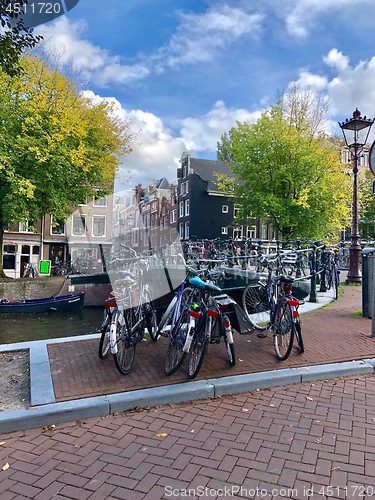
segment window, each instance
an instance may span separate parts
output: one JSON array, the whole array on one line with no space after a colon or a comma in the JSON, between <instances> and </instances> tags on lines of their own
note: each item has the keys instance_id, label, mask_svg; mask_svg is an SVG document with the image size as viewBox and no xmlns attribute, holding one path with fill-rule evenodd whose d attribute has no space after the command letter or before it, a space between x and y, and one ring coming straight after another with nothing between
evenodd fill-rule
<instances>
[{"instance_id":1,"label":"window","mask_svg":"<svg viewBox=\"0 0 375 500\"><path fill-rule=\"evenodd\" d=\"M262 232L262 239L268 239L268 225L264 223L263 222L261 230Z\"/></svg>"},{"instance_id":2,"label":"window","mask_svg":"<svg viewBox=\"0 0 375 500\"><path fill-rule=\"evenodd\" d=\"M181 222L179 225L179 236L181 240L184 238L184 223Z\"/></svg>"},{"instance_id":3,"label":"window","mask_svg":"<svg viewBox=\"0 0 375 500\"><path fill-rule=\"evenodd\" d=\"M251 239L256 238L256 226L247 226L246 229L246 237L247 239Z\"/></svg>"},{"instance_id":4,"label":"window","mask_svg":"<svg viewBox=\"0 0 375 500\"><path fill-rule=\"evenodd\" d=\"M185 222L185 239L188 239L189 237L189 222Z\"/></svg>"},{"instance_id":5,"label":"window","mask_svg":"<svg viewBox=\"0 0 375 500\"><path fill-rule=\"evenodd\" d=\"M3 247L3 269L15 269L16 265L16 245L5 244Z\"/></svg>"},{"instance_id":6,"label":"window","mask_svg":"<svg viewBox=\"0 0 375 500\"><path fill-rule=\"evenodd\" d=\"M188 181L181 183L180 188L180 195L184 195L188 193Z\"/></svg>"},{"instance_id":7,"label":"window","mask_svg":"<svg viewBox=\"0 0 375 500\"><path fill-rule=\"evenodd\" d=\"M238 240L242 239L243 231L243 226L238 224L238 226L237 224L233 230L233 239Z\"/></svg>"},{"instance_id":8,"label":"window","mask_svg":"<svg viewBox=\"0 0 375 500\"><path fill-rule=\"evenodd\" d=\"M65 225L63 220L53 220L52 216L51 219L51 234L54 235L64 235L65 233Z\"/></svg>"},{"instance_id":9,"label":"window","mask_svg":"<svg viewBox=\"0 0 375 500\"><path fill-rule=\"evenodd\" d=\"M27 220L26 220L19 223L19 232L34 232L34 230L32 226L32 223Z\"/></svg>"},{"instance_id":10,"label":"window","mask_svg":"<svg viewBox=\"0 0 375 500\"><path fill-rule=\"evenodd\" d=\"M132 231L132 245L136 247L138 246L139 240L139 230L138 228L134 228Z\"/></svg>"},{"instance_id":11,"label":"window","mask_svg":"<svg viewBox=\"0 0 375 500\"><path fill-rule=\"evenodd\" d=\"M190 201L188 198L185 202L185 215L188 216L189 214L190 205Z\"/></svg>"},{"instance_id":12,"label":"window","mask_svg":"<svg viewBox=\"0 0 375 500\"><path fill-rule=\"evenodd\" d=\"M86 227L86 222L85 215L75 214L72 217L72 234L74 235L81 236L85 235Z\"/></svg>"},{"instance_id":13,"label":"window","mask_svg":"<svg viewBox=\"0 0 375 500\"><path fill-rule=\"evenodd\" d=\"M344 163L349 163L351 160L351 153L349 149L345 148L341 150L341 162Z\"/></svg>"},{"instance_id":14,"label":"window","mask_svg":"<svg viewBox=\"0 0 375 500\"><path fill-rule=\"evenodd\" d=\"M234 210L234 218L238 217L239 216L239 212L241 210L237 207L235 207Z\"/></svg>"},{"instance_id":15,"label":"window","mask_svg":"<svg viewBox=\"0 0 375 500\"><path fill-rule=\"evenodd\" d=\"M107 197L105 196L101 197L94 197L93 204L93 206L100 207L98 206L105 207L107 206Z\"/></svg>"},{"instance_id":16,"label":"window","mask_svg":"<svg viewBox=\"0 0 375 500\"><path fill-rule=\"evenodd\" d=\"M103 216L93 216L93 236L100 237L101 237L105 236L106 228L106 218Z\"/></svg>"},{"instance_id":17,"label":"window","mask_svg":"<svg viewBox=\"0 0 375 500\"><path fill-rule=\"evenodd\" d=\"M40 246L38 245L34 245L32 248L32 254L35 255L39 255L40 253Z\"/></svg>"},{"instance_id":18,"label":"window","mask_svg":"<svg viewBox=\"0 0 375 500\"><path fill-rule=\"evenodd\" d=\"M228 228L226 227L222 227L221 230L221 234L226 235L228 234Z\"/></svg>"},{"instance_id":19,"label":"window","mask_svg":"<svg viewBox=\"0 0 375 500\"><path fill-rule=\"evenodd\" d=\"M176 222L176 210L172 210L170 213L170 222L171 224Z\"/></svg>"},{"instance_id":20,"label":"window","mask_svg":"<svg viewBox=\"0 0 375 500\"><path fill-rule=\"evenodd\" d=\"M227 213L229 212L229 208L228 205L222 205L222 213Z\"/></svg>"},{"instance_id":21,"label":"window","mask_svg":"<svg viewBox=\"0 0 375 500\"><path fill-rule=\"evenodd\" d=\"M182 217L184 216L184 202L182 202L184 201L180 202L179 207L179 216Z\"/></svg>"}]
</instances>

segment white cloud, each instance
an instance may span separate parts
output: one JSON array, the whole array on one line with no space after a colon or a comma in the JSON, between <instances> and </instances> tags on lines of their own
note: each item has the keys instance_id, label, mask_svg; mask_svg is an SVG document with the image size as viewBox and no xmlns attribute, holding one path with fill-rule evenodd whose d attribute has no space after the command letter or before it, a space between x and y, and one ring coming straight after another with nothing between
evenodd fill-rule
<instances>
[{"instance_id":1,"label":"white cloud","mask_svg":"<svg viewBox=\"0 0 375 500\"><path fill-rule=\"evenodd\" d=\"M221 49L245 36L257 37L260 33L263 16L259 14L249 14L243 10L225 5L213 5L208 11L202 14L188 14L180 13L181 23L167 45L159 49L151 58L161 71L165 66L173 67L177 65L211 61Z\"/></svg>"},{"instance_id":2,"label":"white cloud","mask_svg":"<svg viewBox=\"0 0 375 500\"><path fill-rule=\"evenodd\" d=\"M303 89L308 89L316 92L320 92L326 89L328 82L326 76L315 75L305 70L301 70L299 74L299 79L294 82L293 81L290 85L295 83Z\"/></svg>"},{"instance_id":3,"label":"white cloud","mask_svg":"<svg viewBox=\"0 0 375 500\"><path fill-rule=\"evenodd\" d=\"M93 44L85 37L86 25L84 21L70 22L67 17L61 17L54 22L41 26L35 32L42 35L44 39L42 46L45 51L56 56L61 64L66 66L72 64L74 68L81 72L88 78L93 80L98 85L104 87L111 83L117 83L121 84L134 82L143 78L149 74L149 70L142 64L128 65L122 65L119 61L119 57L110 55L109 52Z\"/></svg>"},{"instance_id":4,"label":"white cloud","mask_svg":"<svg viewBox=\"0 0 375 500\"><path fill-rule=\"evenodd\" d=\"M272 8L277 16L285 21L286 26L288 33L298 38L306 38L315 26L327 19L327 16L334 16L337 18L345 19L349 22L353 22L357 23L360 19L365 22L372 15L374 7L374 0L289 0L286 2L275 2L272 0L263 0L263 4L267 5L267 9Z\"/></svg>"},{"instance_id":5,"label":"white cloud","mask_svg":"<svg viewBox=\"0 0 375 500\"><path fill-rule=\"evenodd\" d=\"M261 112L257 111L252 113L244 109L228 109L223 101L219 101L215 103L214 108L204 115L193 118L186 118L181 121L181 136L189 150L200 151L205 151L213 153L217 150L217 143L224 132L227 132L236 125L236 121L245 122L252 122L259 118Z\"/></svg>"},{"instance_id":6,"label":"white cloud","mask_svg":"<svg viewBox=\"0 0 375 500\"><path fill-rule=\"evenodd\" d=\"M345 56L339 51L335 48L328 53L328 55L323 57L323 62L328 66L339 71L343 71L347 69L349 65L349 57Z\"/></svg>"}]
</instances>

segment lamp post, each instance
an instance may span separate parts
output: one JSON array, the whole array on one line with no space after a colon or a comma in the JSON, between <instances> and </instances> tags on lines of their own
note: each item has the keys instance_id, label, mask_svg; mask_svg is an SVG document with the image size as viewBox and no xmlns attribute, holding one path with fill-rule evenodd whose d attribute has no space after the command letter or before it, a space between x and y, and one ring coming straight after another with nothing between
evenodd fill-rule
<instances>
[{"instance_id":1,"label":"lamp post","mask_svg":"<svg viewBox=\"0 0 375 500\"><path fill-rule=\"evenodd\" d=\"M338 124L342 130L347 147L352 151L353 167L353 190L352 213L351 242L349 250L349 269L346 280L347 283L361 283L360 260L361 246L358 225L358 163L359 153L363 150L363 146L367 143L367 140L371 127L375 120L366 118L366 116L362 117L360 112L357 107L353 113L353 117Z\"/></svg>"}]
</instances>

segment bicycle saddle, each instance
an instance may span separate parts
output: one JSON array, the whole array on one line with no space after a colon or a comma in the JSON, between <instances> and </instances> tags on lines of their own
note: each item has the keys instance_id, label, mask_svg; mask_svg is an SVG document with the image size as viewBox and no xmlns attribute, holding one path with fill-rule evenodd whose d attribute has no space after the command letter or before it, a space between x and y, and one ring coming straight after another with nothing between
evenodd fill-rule
<instances>
[{"instance_id":1,"label":"bicycle saddle","mask_svg":"<svg viewBox=\"0 0 375 500\"><path fill-rule=\"evenodd\" d=\"M292 284L294 281L294 277L293 277L289 275L278 275L277 277L276 275L275 281L279 283Z\"/></svg>"},{"instance_id":2,"label":"bicycle saddle","mask_svg":"<svg viewBox=\"0 0 375 500\"><path fill-rule=\"evenodd\" d=\"M189 279L189 283L196 287L197 288L202 290L211 292L216 293L222 293L222 291L220 288L213 284L205 282L198 277L194 277L194 278Z\"/></svg>"}]
</instances>

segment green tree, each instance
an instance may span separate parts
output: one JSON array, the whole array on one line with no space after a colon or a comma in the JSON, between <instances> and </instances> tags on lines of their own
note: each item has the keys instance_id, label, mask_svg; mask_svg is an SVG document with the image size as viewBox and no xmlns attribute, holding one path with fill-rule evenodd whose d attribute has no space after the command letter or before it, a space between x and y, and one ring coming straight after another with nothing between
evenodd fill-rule
<instances>
[{"instance_id":1,"label":"green tree","mask_svg":"<svg viewBox=\"0 0 375 500\"><path fill-rule=\"evenodd\" d=\"M328 238L337 239L339 232L345 225L349 217L350 183L339 160L339 149L335 141L324 134L317 118L314 126L303 113L303 106L294 101L294 106L287 106L285 99L281 99L277 104L264 112L256 123L239 123L222 137L222 141L218 145L218 159L227 161L236 178L231 180L219 176L218 181L219 186L228 193L232 192L235 202L240 208L239 221L249 217L262 219L278 230L284 241L297 238L318 239Z\"/></svg>"},{"instance_id":2,"label":"green tree","mask_svg":"<svg viewBox=\"0 0 375 500\"><path fill-rule=\"evenodd\" d=\"M366 170L364 178L361 178L359 182L359 202L360 206L359 215L359 231L362 239L370 241L375 241L375 196L372 192L372 188L374 177L369 170Z\"/></svg>"},{"instance_id":3,"label":"green tree","mask_svg":"<svg viewBox=\"0 0 375 500\"><path fill-rule=\"evenodd\" d=\"M0 68L5 72L11 76L19 74L20 68L19 61L21 56L25 50L34 48L42 38L41 36L35 36L32 29L25 27L20 17L16 14L17 10L13 8L15 5L19 7L22 4L27 4L29 0L22 0L22 3L15 0L0 0L0 21L1 25L0 32Z\"/></svg>"},{"instance_id":4,"label":"green tree","mask_svg":"<svg viewBox=\"0 0 375 500\"><path fill-rule=\"evenodd\" d=\"M3 243L3 230L10 223L26 220L39 220L46 214L52 214L56 220L65 220L86 197L96 195L99 187L103 195L111 192L120 157L132 151L130 146L133 134L128 123L117 117L114 108L108 103L94 104L77 89L74 83L37 58L22 58L22 70L16 78L0 72L0 251ZM3 261L0 254L0 266Z\"/></svg>"}]
</instances>

